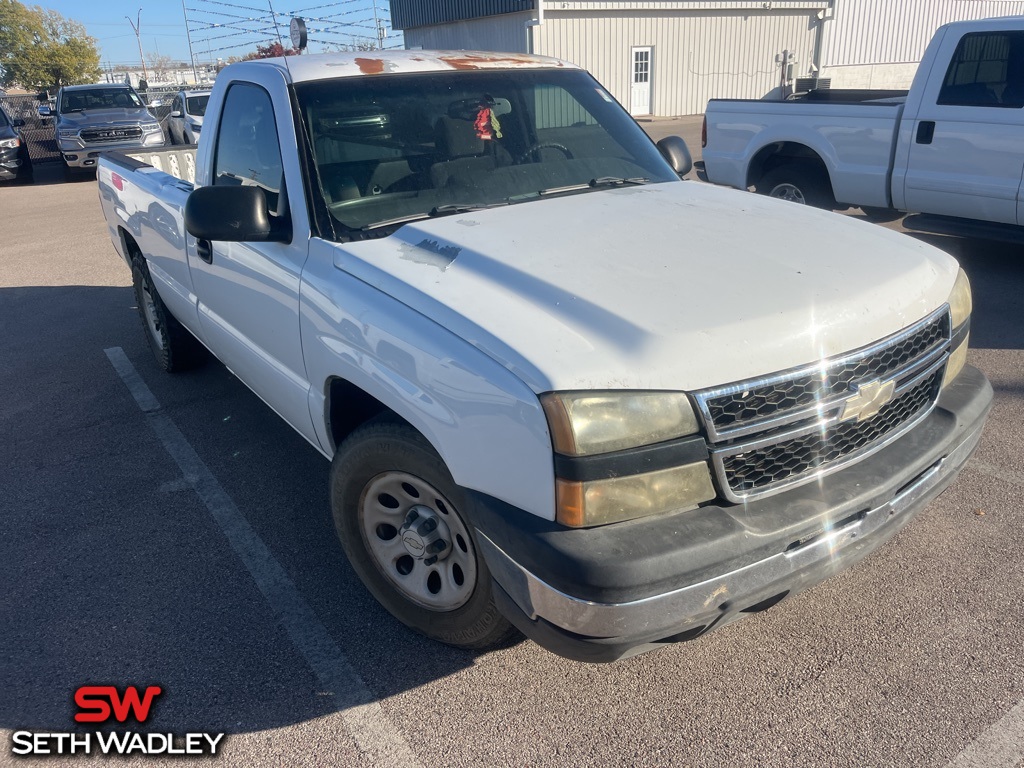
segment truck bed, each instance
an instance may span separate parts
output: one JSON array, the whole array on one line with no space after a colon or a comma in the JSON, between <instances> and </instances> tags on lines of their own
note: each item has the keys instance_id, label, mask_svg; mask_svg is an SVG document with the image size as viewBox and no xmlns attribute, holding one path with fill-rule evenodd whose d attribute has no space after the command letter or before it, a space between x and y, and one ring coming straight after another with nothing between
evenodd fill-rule
<instances>
[{"instance_id":1,"label":"truck bed","mask_svg":"<svg viewBox=\"0 0 1024 768\"><path fill-rule=\"evenodd\" d=\"M196 146L178 146L155 150L140 150L122 153L117 153L136 161L140 166L150 166L179 180L195 183L195 164Z\"/></svg>"},{"instance_id":2,"label":"truck bed","mask_svg":"<svg viewBox=\"0 0 1024 768\"><path fill-rule=\"evenodd\" d=\"M887 207L889 203L889 176L899 123L904 107L902 98L879 101L848 102L802 101L711 100L707 112L707 143L703 155L708 178L713 183L746 189L757 180L750 175L757 171L760 158L779 152L796 156L815 154L822 159L829 173L836 201L842 204Z\"/></svg>"}]
</instances>

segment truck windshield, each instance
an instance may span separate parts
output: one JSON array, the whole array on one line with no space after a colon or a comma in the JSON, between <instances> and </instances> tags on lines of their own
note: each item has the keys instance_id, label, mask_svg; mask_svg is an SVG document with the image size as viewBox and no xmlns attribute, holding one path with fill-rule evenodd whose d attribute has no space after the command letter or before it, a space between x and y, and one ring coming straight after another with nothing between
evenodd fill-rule
<instances>
[{"instance_id":1,"label":"truck windshield","mask_svg":"<svg viewBox=\"0 0 1024 768\"><path fill-rule=\"evenodd\" d=\"M209 95L186 97L186 112L190 115L200 117L205 115L209 99Z\"/></svg>"},{"instance_id":2,"label":"truck windshield","mask_svg":"<svg viewBox=\"0 0 1024 768\"><path fill-rule=\"evenodd\" d=\"M639 126L589 74L580 70L520 70L430 73L351 78L301 84L295 88L314 158L313 186L342 230L366 230L473 208L519 203L550 195L584 193L617 185L679 181L677 176Z\"/></svg>"},{"instance_id":3,"label":"truck windshield","mask_svg":"<svg viewBox=\"0 0 1024 768\"><path fill-rule=\"evenodd\" d=\"M128 88L104 88L102 89L89 89L77 91L70 91L63 93L60 108L61 113L76 112L87 110L143 107L143 105L138 95Z\"/></svg>"}]
</instances>

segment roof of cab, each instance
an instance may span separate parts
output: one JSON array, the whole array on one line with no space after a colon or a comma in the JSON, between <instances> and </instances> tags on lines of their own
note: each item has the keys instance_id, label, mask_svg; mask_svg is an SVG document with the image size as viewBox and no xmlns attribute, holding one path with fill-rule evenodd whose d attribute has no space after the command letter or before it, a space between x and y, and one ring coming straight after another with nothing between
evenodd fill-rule
<instances>
[{"instance_id":1,"label":"roof of cab","mask_svg":"<svg viewBox=\"0 0 1024 768\"><path fill-rule=\"evenodd\" d=\"M123 83L94 83L96 84L74 85L61 86L61 90L68 91L80 91L106 89L131 89L130 85Z\"/></svg>"},{"instance_id":2,"label":"roof of cab","mask_svg":"<svg viewBox=\"0 0 1024 768\"><path fill-rule=\"evenodd\" d=\"M273 65L282 70L293 83L345 77L402 73L531 68L564 68L579 69L576 65L554 58L525 54L475 51L447 51L399 50L306 55L263 59L256 62L241 62L230 67L239 67L254 64L258 66Z\"/></svg>"}]
</instances>

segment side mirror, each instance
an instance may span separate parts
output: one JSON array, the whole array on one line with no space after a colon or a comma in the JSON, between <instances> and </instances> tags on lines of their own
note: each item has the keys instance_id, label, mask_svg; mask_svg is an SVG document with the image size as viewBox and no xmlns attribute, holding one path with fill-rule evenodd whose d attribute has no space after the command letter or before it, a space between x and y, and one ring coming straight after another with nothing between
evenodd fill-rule
<instances>
[{"instance_id":1,"label":"side mirror","mask_svg":"<svg viewBox=\"0 0 1024 768\"><path fill-rule=\"evenodd\" d=\"M290 235L286 237L273 226L268 210L267 200L263 189L256 186L209 186L197 188L190 194L184 207L184 221L186 230L198 239L213 241L240 242L290 241Z\"/></svg>"},{"instance_id":2,"label":"side mirror","mask_svg":"<svg viewBox=\"0 0 1024 768\"><path fill-rule=\"evenodd\" d=\"M689 173L693 166L692 157L684 140L677 136L668 136L657 142L657 147L676 173L681 177Z\"/></svg>"},{"instance_id":3,"label":"side mirror","mask_svg":"<svg viewBox=\"0 0 1024 768\"><path fill-rule=\"evenodd\" d=\"M21 118L15 118L12 122L13 127L25 127L25 120Z\"/></svg>"},{"instance_id":4,"label":"side mirror","mask_svg":"<svg viewBox=\"0 0 1024 768\"><path fill-rule=\"evenodd\" d=\"M39 106L37 110L39 115L42 117L50 116L52 111L50 105L44 104Z\"/></svg>"},{"instance_id":5,"label":"side mirror","mask_svg":"<svg viewBox=\"0 0 1024 768\"><path fill-rule=\"evenodd\" d=\"M183 113L179 110L174 110L169 113L169 117L176 118L181 118Z\"/></svg>"}]
</instances>

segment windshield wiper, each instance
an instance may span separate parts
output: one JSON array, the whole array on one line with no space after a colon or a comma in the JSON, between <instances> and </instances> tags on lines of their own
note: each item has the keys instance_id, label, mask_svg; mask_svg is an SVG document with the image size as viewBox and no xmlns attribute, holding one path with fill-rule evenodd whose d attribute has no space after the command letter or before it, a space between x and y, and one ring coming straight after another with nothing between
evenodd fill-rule
<instances>
[{"instance_id":1,"label":"windshield wiper","mask_svg":"<svg viewBox=\"0 0 1024 768\"><path fill-rule=\"evenodd\" d=\"M590 187L611 186L638 185L642 185L650 182L650 179L646 177L621 177L606 176L593 179L588 183Z\"/></svg>"},{"instance_id":2,"label":"windshield wiper","mask_svg":"<svg viewBox=\"0 0 1024 768\"><path fill-rule=\"evenodd\" d=\"M426 213L417 213L373 223L361 227L360 231L366 231L443 216L476 211L505 206L510 203L504 201L495 203L467 204L450 203L436 206Z\"/></svg>"},{"instance_id":3,"label":"windshield wiper","mask_svg":"<svg viewBox=\"0 0 1024 768\"><path fill-rule=\"evenodd\" d=\"M470 212L505 206L510 203L503 201L501 202L491 203L469 204L453 203L436 206L428 213L431 217Z\"/></svg>"},{"instance_id":4,"label":"windshield wiper","mask_svg":"<svg viewBox=\"0 0 1024 768\"><path fill-rule=\"evenodd\" d=\"M639 185L648 183L651 179L644 177L620 177L606 176L592 179L587 182L557 187L553 187L540 190L535 194L541 196L594 189L612 186Z\"/></svg>"}]
</instances>

